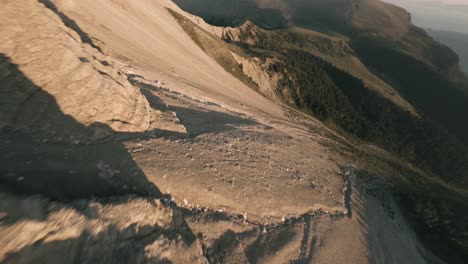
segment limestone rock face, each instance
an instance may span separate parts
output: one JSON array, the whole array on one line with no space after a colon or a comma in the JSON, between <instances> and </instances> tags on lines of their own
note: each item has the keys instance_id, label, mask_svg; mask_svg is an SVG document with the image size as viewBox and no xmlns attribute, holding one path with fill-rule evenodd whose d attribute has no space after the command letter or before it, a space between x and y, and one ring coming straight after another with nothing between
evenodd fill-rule
<instances>
[{"instance_id":1,"label":"limestone rock face","mask_svg":"<svg viewBox=\"0 0 468 264\"><path fill-rule=\"evenodd\" d=\"M127 197L113 198L106 202L94 201L75 201L72 206L46 200L37 196L24 198L1 194L0 210L5 214L1 216L0 234L2 238L0 245L0 261L7 263L37 263L46 260L47 263L197 263L207 263L200 244L188 227L182 215L178 210L164 205L158 200Z\"/></svg>"},{"instance_id":2,"label":"limestone rock face","mask_svg":"<svg viewBox=\"0 0 468 264\"><path fill-rule=\"evenodd\" d=\"M21 1L2 1L2 7L0 11L0 51L2 55L0 98L10 98L0 105L0 127L11 125L25 128L32 127L43 130L61 127L65 118L71 118L86 126L96 123L105 124L115 131L124 132L138 132L151 129L153 120L153 112L148 102L138 89L129 83L125 74L119 69L122 65L103 54L93 40L72 20L59 11L46 6L40 2L48 3L48 1ZM11 71L9 64L16 64L23 77ZM55 104L64 115L55 115ZM18 78L22 78L22 85L18 85Z\"/></svg>"},{"instance_id":3,"label":"limestone rock face","mask_svg":"<svg viewBox=\"0 0 468 264\"><path fill-rule=\"evenodd\" d=\"M422 153L429 156L435 148L430 139L439 135L430 129L420 135L400 133L398 128L406 127L401 110L412 107L407 101L397 100L403 108L396 111L391 103L369 93L367 87L397 99L398 93L367 69L344 37L295 28L282 32L276 30L266 31L249 22L240 28L216 28L183 11L170 0L0 0L0 263L364 263L444 263L439 256L455 259L446 263L465 263L468 241L467 191L440 180L413 162L416 148L423 145ZM330 9L332 17L342 9L330 8L329 3L377 3L377 0L278 0L273 2L317 4L316 14ZM300 110L329 111L334 119L348 121L350 131L371 131L369 138L357 139L326 116L321 120ZM278 39L297 54L276 46L270 50L223 42L223 38L251 45L260 40L274 44ZM437 151L434 158L454 159L449 164L462 165L463 159L455 160L457 151ZM404 152L392 152L376 143L404 144ZM294 100L294 92L301 103L321 103L318 108L303 109ZM353 11L375 17L371 7ZM414 139L419 145L405 146ZM426 238L415 227L432 236ZM360 20L352 20L358 29ZM415 132L426 127L417 125ZM378 139L387 135L388 141ZM381 23L390 21L383 17Z\"/></svg>"}]
</instances>

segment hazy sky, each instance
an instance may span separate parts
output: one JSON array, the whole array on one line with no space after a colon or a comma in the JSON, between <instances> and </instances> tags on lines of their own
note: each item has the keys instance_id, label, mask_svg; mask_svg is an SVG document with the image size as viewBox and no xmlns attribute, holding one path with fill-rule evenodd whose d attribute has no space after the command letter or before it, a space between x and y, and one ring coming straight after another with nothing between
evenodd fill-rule
<instances>
[{"instance_id":1,"label":"hazy sky","mask_svg":"<svg viewBox=\"0 0 468 264\"><path fill-rule=\"evenodd\" d=\"M415 25L425 28L431 28L441 30L457 31L459 32L468 33L468 0L383 0L405 8L412 14L413 22Z\"/></svg>"}]
</instances>

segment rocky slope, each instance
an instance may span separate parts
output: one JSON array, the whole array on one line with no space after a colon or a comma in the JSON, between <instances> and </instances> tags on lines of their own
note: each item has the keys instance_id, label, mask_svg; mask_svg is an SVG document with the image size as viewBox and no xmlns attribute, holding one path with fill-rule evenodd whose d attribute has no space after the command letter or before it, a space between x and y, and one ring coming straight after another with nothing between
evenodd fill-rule
<instances>
[{"instance_id":1,"label":"rocky slope","mask_svg":"<svg viewBox=\"0 0 468 264\"><path fill-rule=\"evenodd\" d=\"M244 24L238 27L213 30L197 20L193 21L210 33L218 36L236 48L231 48L244 72L258 85L257 89L270 98L277 99L316 116L331 127L340 129L368 142L372 142L402 157L421 168L451 184L466 185L466 174L468 159L463 118L459 114L467 111L464 107L467 101L466 90L468 83L458 66L458 59L454 52L432 40L424 31L413 26L409 20L410 15L403 9L376 1L245 1L256 8L273 8L281 11L289 23L273 31L260 28L250 21L257 17L243 16ZM204 4L209 5L210 1L195 1L190 4L182 0L177 2L186 10L202 16L209 22L213 20L213 16L223 17L223 9L203 8ZM271 76L267 82L258 76ZM236 20L225 24L231 26L240 21ZM337 12L327 10L332 4ZM223 2L227 5L237 5L228 1ZM300 15L313 12L313 16Z\"/></svg>"},{"instance_id":2,"label":"rocky slope","mask_svg":"<svg viewBox=\"0 0 468 264\"><path fill-rule=\"evenodd\" d=\"M210 32L220 36L226 41L243 49L237 54L256 62L257 70L254 74L250 63L246 74L261 84L259 89L272 98L279 96L286 103L313 113L324 121L330 121L353 135L376 144L400 155L422 167L431 170L447 181L465 185L468 160L468 150L466 142L467 128L464 118L459 114L467 111L468 80L459 68L457 55L448 48L434 41L422 30L411 24L409 14L403 9L377 1L355 1L339 0L334 1L245 1L258 8L271 8L279 10L291 22L280 29L273 31L261 29L249 21L237 28L227 28L223 32L215 31ZM214 11L218 16L223 16L223 9L203 9L210 1L200 0L189 3L181 0L176 2L189 11L201 15L210 21ZM266 72L276 84L272 84L258 78L260 72ZM313 16L305 16L302 12L312 12ZM225 0L224 5L237 5ZM456 160L443 158L459 156ZM333 11L325 11L333 5ZM251 19L248 15L243 20Z\"/></svg>"},{"instance_id":3,"label":"rocky slope","mask_svg":"<svg viewBox=\"0 0 468 264\"><path fill-rule=\"evenodd\" d=\"M466 191L428 170L353 135L323 117L340 117L342 104L328 104L334 96L314 101L314 96L334 91L341 96L350 82L361 93L378 94L365 98L374 104L382 102L390 109L402 110L410 119L421 119L424 112L385 79L375 73L355 50L350 38L295 27L287 30L267 31L250 22L239 28L217 28L182 10L171 1L136 0L132 1L4 0L0 12L0 111L0 262L11 263L265 263L376 263L426 263L463 262L466 252ZM271 29L273 24L266 18L274 17L290 26L292 18L284 15L284 3L277 1L282 10L269 9L251 20ZM306 61L315 74L314 90L305 90L299 73L302 66L293 60L310 57ZM240 10L253 1L239 1ZM261 2L262 9L273 2ZM298 58L292 52L302 52Z\"/></svg>"}]
</instances>

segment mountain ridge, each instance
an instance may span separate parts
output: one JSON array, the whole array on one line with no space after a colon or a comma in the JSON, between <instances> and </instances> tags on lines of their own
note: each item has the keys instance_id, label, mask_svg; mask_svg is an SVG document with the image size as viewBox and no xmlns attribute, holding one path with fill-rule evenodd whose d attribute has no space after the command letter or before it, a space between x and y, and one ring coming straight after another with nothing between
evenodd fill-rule
<instances>
[{"instance_id":1,"label":"mountain ridge","mask_svg":"<svg viewBox=\"0 0 468 264\"><path fill-rule=\"evenodd\" d=\"M253 1L229 1L240 8L219 21L240 23L239 27L214 27L167 0L86 0L80 1L58 0L7 0L1 10L0 49L1 108L7 110L0 117L0 245L0 261L32 263L45 260L52 262L152 263L157 262L234 263L344 263L404 262L463 263L467 250L466 178L462 143L453 137L453 133L428 117L428 111L405 93L405 79L397 79L391 70L374 67L360 48L367 43L375 50L382 38L395 40L382 48L385 52L417 49L417 59L401 51L393 58L396 63L407 60L409 65L433 74L443 65L451 65L453 58L419 58L439 48L432 43L419 51L418 32L403 36L400 26L376 35L358 18L340 29L323 14L320 28L315 30L294 27L290 17L278 17L279 11L270 8L255 15L255 8L244 14L255 16L244 23L237 15ZM357 14L375 17L369 10L386 5L370 1L332 1L354 12L344 14L347 19ZM397 8L400 19L397 24L406 25L406 13ZM435 75L445 86L447 73L441 70ZM388 12L381 23L391 25L394 17ZM282 8L287 8L283 1L275 1ZM447 89L454 91L459 88L451 84ZM441 47L441 54L452 54Z\"/></svg>"}]
</instances>

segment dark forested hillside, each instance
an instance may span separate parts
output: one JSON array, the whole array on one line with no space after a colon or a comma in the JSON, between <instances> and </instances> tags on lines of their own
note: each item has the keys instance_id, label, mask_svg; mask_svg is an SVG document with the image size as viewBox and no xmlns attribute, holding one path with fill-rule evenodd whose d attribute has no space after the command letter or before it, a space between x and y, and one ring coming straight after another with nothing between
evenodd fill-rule
<instances>
[{"instance_id":1,"label":"dark forested hillside","mask_svg":"<svg viewBox=\"0 0 468 264\"><path fill-rule=\"evenodd\" d=\"M427 29L427 33L433 38L439 42L449 47L455 51L459 57L461 68L468 77L468 34L449 31L444 31L429 29Z\"/></svg>"},{"instance_id":2,"label":"dark forested hillside","mask_svg":"<svg viewBox=\"0 0 468 264\"><path fill-rule=\"evenodd\" d=\"M262 27L272 29L286 27L288 23L280 10L271 8L259 8L256 4L254 0L189 0L177 0L173 1L182 8L191 12L191 13L204 18L208 23L219 26L241 26L245 21L249 20Z\"/></svg>"},{"instance_id":3,"label":"dark forested hillside","mask_svg":"<svg viewBox=\"0 0 468 264\"><path fill-rule=\"evenodd\" d=\"M395 153L420 166L431 170L449 182L465 183L465 173L468 169L468 151L464 144L441 125L430 118L420 118L412 115L388 100L378 93L365 87L363 81L309 53L299 48L284 49L271 36L267 39L259 40L256 47L263 49L267 48L276 52L284 52L281 61L271 67L271 72L282 73L284 77L278 82L278 94L285 94L282 90L287 89L296 107L314 114L324 121L330 120L346 131L364 140L375 143L382 147ZM463 94L454 87L448 95L440 95L439 98L446 96L445 102L453 99L455 103L459 102L459 111L466 113ZM422 98L421 102L435 100L437 93L432 91L441 81L432 75L427 87L428 95ZM445 119L445 123L452 121L455 129L457 114L451 119ZM401 78L406 81L404 71L409 72L408 68L402 67ZM301 37L289 37L290 44ZM427 112L431 113L430 102L426 102ZM285 35L278 32L279 39L283 39ZM290 32L287 36L296 35ZM284 98L286 102L291 98ZM413 95L418 93L417 89Z\"/></svg>"}]
</instances>

